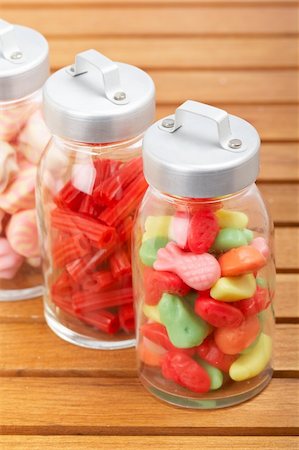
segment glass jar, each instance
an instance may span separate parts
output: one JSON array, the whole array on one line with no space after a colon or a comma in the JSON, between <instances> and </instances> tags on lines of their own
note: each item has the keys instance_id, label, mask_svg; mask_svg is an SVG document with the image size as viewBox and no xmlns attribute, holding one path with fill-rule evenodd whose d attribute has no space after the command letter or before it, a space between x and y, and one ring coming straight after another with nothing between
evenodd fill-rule
<instances>
[{"instance_id":1,"label":"glass jar","mask_svg":"<svg viewBox=\"0 0 299 450\"><path fill-rule=\"evenodd\" d=\"M140 378L144 386L157 397L178 406L207 409L230 406L249 399L261 391L270 382L272 373L271 363L274 317L272 304L275 286L275 269L273 255L273 226L260 193L254 182L258 174L259 135L249 123L215 108L189 100L176 110L176 114L154 124L145 134L143 147L144 175L150 185L141 204L134 228L133 263L133 281L137 321L137 354ZM218 129L218 141L215 123Z\"/></svg>"},{"instance_id":2,"label":"glass jar","mask_svg":"<svg viewBox=\"0 0 299 450\"><path fill-rule=\"evenodd\" d=\"M0 300L8 301L32 298L42 294L41 258L39 249L35 203L35 185L37 165L41 153L49 141L50 135L43 121L40 109L41 103L41 88L47 78L49 70L47 42L41 34L29 28L17 25L13 26L4 21L0 20L0 39L2 43L0 58L0 234Z\"/></svg>"},{"instance_id":3,"label":"glass jar","mask_svg":"<svg viewBox=\"0 0 299 450\"><path fill-rule=\"evenodd\" d=\"M49 78L44 89L44 109L46 122L54 136L42 156L38 173L37 199L42 247L45 288L44 303L46 320L51 329L60 337L75 344L91 348L108 349L125 348L135 345L135 335L131 269L131 234L134 213L147 187L142 171L141 148L142 134L152 121L154 114L154 86L150 77L141 70L129 65L112 62L96 51L90 50L77 55L75 66L57 72Z\"/></svg>"}]
</instances>

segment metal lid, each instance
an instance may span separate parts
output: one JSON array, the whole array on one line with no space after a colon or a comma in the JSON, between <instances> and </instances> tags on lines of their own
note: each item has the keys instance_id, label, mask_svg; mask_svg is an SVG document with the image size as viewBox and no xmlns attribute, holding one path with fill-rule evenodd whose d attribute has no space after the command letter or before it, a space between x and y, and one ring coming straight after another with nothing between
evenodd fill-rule
<instances>
[{"instance_id":1,"label":"metal lid","mask_svg":"<svg viewBox=\"0 0 299 450\"><path fill-rule=\"evenodd\" d=\"M257 177L259 168L259 154L260 138L254 127L244 120L235 116L229 115L223 110L207 105L193 101L187 101L176 110L175 114L157 122L150 127L145 134L143 144L144 175L149 184L164 193L177 196L195 198L205 198L222 196L241 190L255 181Z\"/></svg>"},{"instance_id":2,"label":"metal lid","mask_svg":"<svg viewBox=\"0 0 299 450\"><path fill-rule=\"evenodd\" d=\"M155 107L155 89L153 81L146 73L134 66L113 62L95 50L89 50L76 55L75 64L54 73L47 81L44 88L44 113L46 124L53 134L77 141L89 143L97 143L114 142L131 138L144 132L154 119Z\"/></svg>"},{"instance_id":3,"label":"metal lid","mask_svg":"<svg viewBox=\"0 0 299 450\"><path fill-rule=\"evenodd\" d=\"M45 38L39 33L33 29L17 25L12 25L3 20L0 20L0 101L7 101L16 100L26 96L41 88L49 75L48 44Z\"/></svg>"}]
</instances>

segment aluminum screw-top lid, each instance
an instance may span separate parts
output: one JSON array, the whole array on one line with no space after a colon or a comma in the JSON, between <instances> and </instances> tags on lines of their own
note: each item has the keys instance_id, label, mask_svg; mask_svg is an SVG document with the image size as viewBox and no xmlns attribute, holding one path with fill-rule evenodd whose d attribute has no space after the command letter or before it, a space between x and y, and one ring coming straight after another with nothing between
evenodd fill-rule
<instances>
[{"instance_id":1,"label":"aluminum screw-top lid","mask_svg":"<svg viewBox=\"0 0 299 450\"><path fill-rule=\"evenodd\" d=\"M155 88L152 79L145 72L134 66L126 64L113 62L95 50L89 50L76 55L75 65L57 71L49 78L44 87L44 115L46 124L53 134L72 140L88 143L100 143L115 142L135 137L144 132L154 119L155 107Z\"/></svg>"},{"instance_id":2,"label":"aluminum screw-top lid","mask_svg":"<svg viewBox=\"0 0 299 450\"><path fill-rule=\"evenodd\" d=\"M0 101L9 101L21 99L41 88L49 75L48 44L45 38L39 33L33 29L17 25L12 25L3 20L0 20Z\"/></svg>"},{"instance_id":3,"label":"aluminum screw-top lid","mask_svg":"<svg viewBox=\"0 0 299 450\"><path fill-rule=\"evenodd\" d=\"M229 115L223 110L204 104L192 101L187 101L176 110L175 114L157 122L150 127L145 134L143 144L144 175L148 183L163 193L181 197L198 198L206 198L224 196L238 191L248 186L256 180L259 169L259 156L260 138L254 127L244 120L235 116Z\"/></svg>"}]
</instances>

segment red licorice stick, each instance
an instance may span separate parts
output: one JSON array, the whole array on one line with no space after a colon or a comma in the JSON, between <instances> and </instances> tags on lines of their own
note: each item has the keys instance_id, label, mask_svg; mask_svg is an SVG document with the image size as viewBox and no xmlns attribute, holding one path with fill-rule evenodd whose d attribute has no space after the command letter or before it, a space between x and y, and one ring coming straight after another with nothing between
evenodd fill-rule
<instances>
[{"instance_id":1,"label":"red licorice stick","mask_svg":"<svg viewBox=\"0 0 299 450\"><path fill-rule=\"evenodd\" d=\"M116 229L116 231L118 235L118 237L121 242L125 242L129 240L130 240L131 236L132 229L133 227L134 221L132 216L129 216L125 218L124 219L119 225Z\"/></svg>"},{"instance_id":2,"label":"red licorice stick","mask_svg":"<svg viewBox=\"0 0 299 450\"><path fill-rule=\"evenodd\" d=\"M55 266L63 267L70 262L74 260L87 255L91 253L91 247L88 239L81 233L76 235L70 236L64 240L59 240L54 243L52 252Z\"/></svg>"},{"instance_id":3,"label":"red licorice stick","mask_svg":"<svg viewBox=\"0 0 299 450\"><path fill-rule=\"evenodd\" d=\"M100 292L108 289L113 285L115 285L115 280L110 271L103 270L103 271L98 272L84 278L81 283L81 287L83 291L85 291Z\"/></svg>"},{"instance_id":4,"label":"red licorice stick","mask_svg":"<svg viewBox=\"0 0 299 450\"><path fill-rule=\"evenodd\" d=\"M78 292L73 295L73 307L76 312L85 312L94 311L98 309L102 309L106 308L119 306L131 303L133 302L133 292L132 288L125 288L121 289L99 293L89 292Z\"/></svg>"},{"instance_id":5,"label":"red licorice stick","mask_svg":"<svg viewBox=\"0 0 299 450\"><path fill-rule=\"evenodd\" d=\"M76 314L72 306L71 300L70 300L63 295L54 294L53 296L52 294L52 300L54 304L60 308L60 309L69 314L76 317Z\"/></svg>"},{"instance_id":6,"label":"red licorice stick","mask_svg":"<svg viewBox=\"0 0 299 450\"><path fill-rule=\"evenodd\" d=\"M131 264L126 252L124 248L121 248L113 253L110 258L109 261L111 271L114 278L116 278L120 276L126 275L131 273Z\"/></svg>"},{"instance_id":7,"label":"red licorice stick","mask_svg":"<svg viewBox=\"0 0 299 450\"><path fill-rule=\"evenodd\" d=\"M61 273L53 284L51 288L51 294L53 295L57 294L62 296L65 295L66 297L71 295L72 294L74 289L73 282L68 273L64 271L64 272Z\"/></svg>"},{"instance_id":8,"label":"red licorice stick","mask_svg":"<svg viewBox=\"0 0 299 450\"><path fill-rule=\"evenodd\" d=\"M127 305L123 305L119 307L118 315L121 328L127 333L132 332L135 330L135 320L133 304L129 304Z\"/></svg>"},{"instance_id":9,"label":"red licorice stick","mask_svg":"<svg viewBox=\"0 0 299 450\"><path fill-rule=\"evenodd\" d=\"M85 194L74 187L71 181L70 181L65 184L65 185L58 193L54 200L57 205L58 206L64 208L62 207L67 207L75 211L77 211L83 199Z\"/></svg>"},{"instance_id":10,"label":"red licorice stick","mask_svg":"<svg viewBox=\"0 0 299 450\"><path fill-rule=\"evenodd\" d=\"M125 189L124 194L122 198L117 204L112 207L108 207L99 215L99 219L105 223L110 226L115 226L119 225L124 218L129 215L135 210L139 203L147 187L147 184L142 174Z\"/></svg>"},{"instance_id":11,"label":"red licorice stick","mask_svg":"<svg viewBox=\"0 0 299 450\"><path fill-rule=\"evenodd\" d=\"M104 248L108 246L115 238L115 229L111 227L106 226L94 219L72 212L64 210L59 208L55 208L52 212L52 226L64 232L77 232L79 231L83 233L92 241L99 246Z\"/></svg>"},{"instance_id":12,"label":"red licorice stick","mask_svg":"<svg viewBox=\"0 0 299 450\"><path fill-rule=\"evenodd\" d=\"M120 325L119 324L119 319L117 314L114 314L109 311L103 309L86 314L78 314L77 312L77 317L82 321L89 325L90 325L108 334L112 334L116 333L119 329Z\"/></svg>"},{"instance_id":13,"label":"red licorice stick","mask_svg":"<svg viewBox=\"0 0 299 450\"><path fill-rule=\"evenodd\" d=\"M102 209L102 207L98 205L94 202L93 197L90 195L85 194L79 207L77 210L79 213L88 215L89 216L95 218L97 218L100 213Z\"/></svg>"},{"instance_id":14,"label":"red licorice stick","mask_svg":"<svg viewBox=\"0 0 299 450\"><path fill-rule=\"evenodd\" d=\"M117 200L121 198L126 187L128 185L142 172L142 158L138 157L122 165L118 171L117 174L113 175L96 188L93 193L93 196L96 201L105 202L108 204L113 200Z\"/></svg>"},{"instance_id":15,"label":"red licorice stick","mask_svg":"<svg viewBox=\"0 0 299 450\"><path fill-rule=\"evenodd\" d=\"M119 169L122 164L122 162L118 160L100 158L94 161L94 166L96 170L96 178L94 188L98 187L103 182L114 174L118 172Z\"/></svg>"}]
</instances>

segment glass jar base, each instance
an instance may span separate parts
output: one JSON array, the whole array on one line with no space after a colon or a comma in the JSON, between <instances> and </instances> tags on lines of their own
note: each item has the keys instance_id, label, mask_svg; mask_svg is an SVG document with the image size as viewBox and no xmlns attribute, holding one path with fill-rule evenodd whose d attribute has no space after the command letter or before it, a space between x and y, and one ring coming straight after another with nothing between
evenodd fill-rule
<instances>
[{"instance_id":1,"label":"glass jar base","mask_svg":"<svg viewBox=\"0 0 299 450\"><path fill-rule=\"evenodd\" d=\"M82 347L91 349L108 350L113 350L124 349L134 347L136 343L136 339L128 339L120 341L104 341L81 334L71 330L59 322L51 310L46 306L44 311L45 319L47 323L50 328L57 336L66 341L72 344Z\"/></svg>"},{"instance_id":2,"label":"glass jar base","mask_svg":"<svg viewBox=\"0 0 299 450\"><path fill-rule=\"evenodd\" d=\"M238 388L234 394L233 389L215 391L212 391L207 394L195 394L188 397L188 393L184 395L179 392L184 390L184 388L178 387L178 393L171 392L168 390L155 386L141 374L140 378L142 383L148 391L160 400L171 404L178 407L197 409L218 409L233 406L246 401L254 397L262 391L271 381L273 370L269 368L263 372L263 376L258 376L247 382L234 382L233 385L242 384L242 389L238 390ZM245 390L246 384L247 384L249 389ZM170 382L166 380L168 384Z\"/></svg>"},{"instance_id":3,"label":"glass jar base","mask_svg":"<svg viewBox=\"0 0 299 450\"><path fill-rule=\"evenodd\" d=\"M13 289L1 290L0 288L0 301L15 301L28 300L39 297L43 295L44 290L43 286L37 286L35 287L23 289Z\"/></svg>"}]
</instances>

